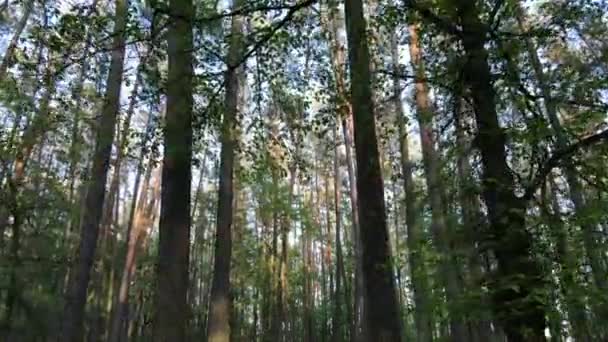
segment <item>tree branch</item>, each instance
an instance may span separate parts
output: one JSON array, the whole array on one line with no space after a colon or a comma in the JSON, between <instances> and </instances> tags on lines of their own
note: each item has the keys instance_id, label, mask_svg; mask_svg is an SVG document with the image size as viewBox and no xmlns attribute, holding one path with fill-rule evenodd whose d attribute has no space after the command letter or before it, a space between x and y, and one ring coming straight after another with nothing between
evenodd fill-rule
<instances>
[{"instance_id":1,"label":"tree branch","mask_svg":"<svg viewBox=\"0 0 608 342\"><path fill-rule=\"evenodd\" d=\"M228 65L228 70L232 70L237 68L241 65L246 62L248 58L256 52L259 48L270 40L275 34L277 32L289 22L298 11L311 5L317 2L317 0L305 0L294 5L290 7L287 13L277 24L272 27L270 31L254 44L252 48L249 49L235 65Z\"/></svg>"},{"instance_id":2,"label":"tree branch","mask_svg":"<svg viewBox=\"0 0 608 342\"><path fill-rule=\"evenodd\" d=\"M458 37L462 37L462 31L451 21L437 14L432 10L428 7L421 4L414 0L403 0L403 4L406 9L410 8L420 14L424 18L430 21L441 29L446 32L454 35Z\"/></svg>"},{"instance_id":3,"label":"tree branch","mask_svg":"<svg viewBox=\"0 0 608 342\"><path fill-rule=\"evenodd\" d=\"M171 18L190 21L197 24L202 24L234 16L253 14L257 12L267 12L288 10L288 12L294 12L317 1L317 0L297 2L295 4L267 5L254 6L246 5L230 11L215 14L204 17L194 18L190 18L185 16L172 13L169 10L166 6L154 8L154 12L167 15Z\"/></svg>"},{"instance_id":4,"label":"tree branch","mask_svg":"<svg viewBox=\"0 0 608 342\"><path fill-rule=\"evenodd\" d=\"M527 201L531 199L538 188L544 181L548 174L562 162L567 159L580 150L605 141L608 141L608 128L606 130L586 137L562 149L555 152L552 156L548 158L544 164L539 170L533 181L528 185L522 198L523 200Z\"/></svg>"}]
</instances>

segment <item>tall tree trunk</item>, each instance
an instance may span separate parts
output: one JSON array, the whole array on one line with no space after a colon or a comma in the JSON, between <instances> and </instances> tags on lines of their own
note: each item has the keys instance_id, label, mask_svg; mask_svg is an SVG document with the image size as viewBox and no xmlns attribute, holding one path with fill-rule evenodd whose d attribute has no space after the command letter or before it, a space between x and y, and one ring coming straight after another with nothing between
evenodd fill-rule
<instances>
[{"instance_id":1,"label":"tall tree trunk","mask_svg":"<svg viewBox=\"0 0 608 342\"><path fill-rule=\"evenodd\" d=\"M349 187L349 194L351 206L351 224L352 237L355 259L355 266L353 288L354 296L352 313L353 317L350 327L351 340L358 341L362 338L362 332L360 329L362 324L364 288L363 265L359 219L357 212L359 205L356 185L355 170L351 147L353 145L351 131L348 121L352 119L352 113L348 107L348 117L343 117L341 123L344 139L346 154L346 159Z\"/></svg>"},{"instance_id":2,"label":"tall tree trunk","mask_svg":"<svg viewBox=\"0 0 608 342\"><path fill-rule=\"evenodd\" d=\"M61 332L63 341L78 341L82 340L83 320L91 269L94 259L105 194L106 181L112 145L114 139L116 120L119 108L125 50L127 11L128 4L126 0L116 0L114 37L111 63L107 81L107 89L98 128L97 127L95 152L93 156L92 179L87 190L85 205L80 232L80 242L68 285Z\"/></svg>"},{"instance_id":3,"label":"tall tree trunk","mask_svg":"<svg viewBox=\"0 0 608 342\"><path fill-rule=\"evenodd\" d=\"M326 231L325 236L322 240L322 247L321 260L322 269L321 274L324 281L322 297L324 303L323 307L324 319L322 329L322 342L326 341L329 336L331 340L331 331L328 330L331 318L328 316L332 314L329 308L333 302L334 276L332 258L332 234L331 209L330 174L324 172L324 185L325 205Z\"/></svg>"},{"instance_id":4,"label":"tall tree trunk","mask_svg":"<svg viewBox=\"0 0 608 342\"><path fill-rule=\"evenodd\" d=\"M145 129L144 138L142 141L142 147L139 156L136 170L136 174L133 187L133 191L131 205L129 211L129 218L127 222L127 232L126 237L130 236L130 230L133 226L136 211L136 207L138 202L138 197L141 192L139 190L140 188L141 176L143 173L145 166L144 159L146 158L147 150L146 152L145 142L150 138L153 131L154 131L153 122L154 117L153 106L149 105L149 111L147 117Z\"/></svg>"},{"instance_id":5,"label":"tall tree trunk","mask_svg":"<svg viewBox=\"0 0 608 342\"><path fill-rule=\"evenodd\" d=\"M322 18L323 23L326 23L330 38L332 61L332 67L336 85L336 89L338 96L338 110L340 117L340 122L344 138L349 185L349 193L351 205L351 227L353 244L353 248L355 252L354 296L352 312L354 317L350 321L350 333L352 341L357 341L363 338L361 328L362 313L363 305L363 286L361 250L359 223L357 213L357 196L355 174L351 149L352 147L351 131L349 123L352 118L352 114L350 102L350 97L346 88L346 81L345 72L346 62L344 54L345 47L343 42L340 39L339 31L344 25L344 19L336 6L329 6L328 11L329 16L327 24Z\"/></svg>"},{"instance_id":6,"label":"tall tree trunk","mask_svg":"<svg viewBox=\"0 0 608 342\"><path fill-rule=\"evenodd\" d=\"M142 76L143 66L145 63L145 59L142 59L136 73L136 77L130 97L130 99L125 118L121 130L120 137L116 139L120 141L117 145L117 155L114 164L114 171L111 179L106 202L110 204L118 199L122 164L126 153L129 140L129 134L132 118L135 111ZM112 227L111 226L115 217L112 212L114 205L108 205L104 207L104 215L102 215L103 220L101 225L102 233L108 236L111 232Z\"/></svg>"},{"instance_id":7,"label":"tall tree trunk","mask_svg":"<svg viewBox=\"0 0 608 342\"><path fill-rule=\"evenodd\" d=\"M108 338L108 341L113 342L126 341L126 336L120 336L127 331L124 326L127 322L129 288L136 269L136 258L141 249L148 230L154 223L154 209L156 208L160 192L160 172L157 172L154 177L152 189L152 195L150 199L144 194L148 192L148 180L145 181L141 190L142 196L139 204L136 210L134 226L130 231L131 235L127 237L127 252L125 256L124 264L120 281L120 286L115 299L114 310ZM151 164L148 168L152 168Z\"/></svg>"},{"instance_id":8,"label":"tall tree trunk","mask_svg":"<svg viewBox=\"0 0 608 342\"><path fill-rule=\"evenodd\" d=\"M318 253L320 266L320 280L321 286L319 296L320 300L320 304L323 309L321 319L319 320L320 328L320 335L319 333L320 342L325 342L329 332L327 328L329 319L327 307L330 300L331 286L328 278L333 278L330 267L331 261L331 257L330 246L327 245L330 234L323 232L323 225L319 225L320 230L319 235L320 244ZM326 220L326 226L329 231L331 225L330 221L328 196L329 192L326 187L324 203L325 210L327 211L325 216ZM327 175L324 173L324 181L325 187L329 184ZM322 208L320 204L318 208Z\"/></svg>"},{"instance_id":9,"label":"tall tree trunk","mask_svg":"<svg viewBox=\"0 0 608 342\"><path fill-rule=\"evenodd\" d=\"M34 0L26 0L24 3L23 12L21 17L16 27L12 37L8 45L4 56L0 65L0 81L4 80L6 76L7 71L12 61L15 50L18 42L26 26L34 7Z\"/></svg>"},{"instance_id":10,"label":"tall tree trunk","mask_svg":"<svg viewBox=\"0 0 608 342\"><path fill-rule=\"evenodd\" d=\"M487 257L485 251L475 244L478 235L483 233L481 228L485 225L484 216L480 209L480 204L472 173L472 168L470 164L468 151L471 145L465 134L466 122L463 94L455 93L453 105L456 135L457 154L457 172L459 183L459 202L462 212L462 218L466 239L472 245L465 251L468 257L469 271L468 281L469 291L473 291L480 299L477 317L487 316L486 311L489 298L483 288L483 258ZM492 340L491 320L487 318L473 319L471 333L471 340L480 342Z\"/></svg>"},{"instance_id":11,"label":"tall tree trunk","mask_svg":"<svg viewBox=\"0 0 608 342\"><path fill-rule=\"evenodd\" d=\"M164 136L164 153L162 179L161 208L159 230L159 243L156 296L154 340L160 342L183 341L187 338L186 330L189 314L189 307L187 301L187 295L189 275L189 259L191 176L192 145L193 69L192 51L193 47L192 21L193 9L192 0L170 0L169 9L174 16L168 30L168 77L166 114Z\"/></svg>"},{"instance_id":12,"label":"tall tree trunk","mask_svg":"<svg viewBox=\"0 0 608 342\"><path fill-rule=\"evenodd\" d=\"M101 254L101 267L102 271L108 278L108 285L105 290L107 293L106 320L108 333L113 334L116 330L116 335L107 337L117 339L119 336L120 326L113 326L115 321L114 317L116 316L113 311L126 309L126 305L121 305L118 299L119 295L117 291L121 286L121 280L116 276L117 270L116 264L120 256L117 252L117 236L115 231L115 227L119 226L118 219L118 209L120 201L120 183L122 168L123 159L124 160L129 139L129 132L132 118L136 106L141 78L142 67L146 61L141 60L136 75L136 77L126 114L123 124L118 133L116 146L117 154L114 161L114 168L105 202L100 228L101 232L100 246ZM129 244L130 236L127 234L127 247ZM130 234L130 227L126 227L129 234ZM126 314L121 312L121 316Z\"/></svg>"},{"instance_id":13,"label":"tall tree trunk","mask_svg":"<svg viewBox=\"0 0 608 342\"><path fill-rule=\"evenodd\" d=\"M407 236L407 242L409 253L408 258L414 298L414 317L417 341L421 342L432 341L433 325L430 292L425 258L424 233L420 224L415 186L413 178L413 164L410 159L409 152L408 130L406 124L407 120L404 114L401 99L401 88L398 77L394 77L393 81L394 103L399 137L400 159L402 178L404 183ZM395 35L392 36L393 44L392 55L395 75L398 75L398 52L395 48L397 44Z\"/></svg>"},{"instance_id":14,"label":"tall tree trunk","mask_svg":"<svg viewBox=\"0 0 608 342\"><path fill-rule=\"evenodd\" d=\"M455 307L461 296L460 290L462 286L459 273L459 266L453 251L453 242L448 231L446 196L441 176L439 155L435 148L435 141L432 122L434 114L430 103L424 65L422 59L422 51L419 36L418 24L410 24L409 29L410 39L409 46L410 58L415 77L415 92L416 114L419 126L425 175L429 196L432 215L431 229L440 255L441 273L440 277L446 292L449 316L450 334L450 340L454 342L464 342L469 340L464 322L458 313Z\"/></svg>"},{"instance_id":15,"label":"tall tree trunk","mask_svg":"<svg viewBox=\"0 0 608 342\"><path fill-rule=\"evenodd\" d=\"M280 313L279 291L280 287L279 272L279 251L278 247L279 239L279 232L278 211L275 206L279 204L279 178L277 169L272 166L274 168L271 170L272 176L272 207L273 207L271 215L272 219L272 244L270 264L271 268L271 277L269 299L271 305L270 310L270 324L269 328L270 338L274 341L278 341L280 337ZM278 129L278 126L273 126L273 129Z\"/></svg>"},{"instance_id":16,"label":"tall tree trunk","mask_svg":"<svg viewBox=\"0 0 608 342\"><path fill-rule=\"evenodd\" d=\"M339 342L344 341L342 310L342 276L344 273L344 264L342 252L341 225L341 212L340 208L341 198L341 186L340 169L338 151L338 144L336 143L334 147L334 201L335 223L335 241L336 259L335 280L334 303L334 309L332 323L333 330L332 333L332 342ZM334 142L338 141L337 127L334 127ZM338 120L335 124L338 125Z\"/></svg>"},{"instance_id":17,"label":"tall tree trunk","mask_svg":"<svg viewBox=\"0 0 608 342\"><path fill-rule=\"evenodd\" d=\"M549 178L547 195L543 199L543 207L544 215L551 227L556 247L555 253L557 261L560 266L560 276L562 283L561 289L564 299L567 316L572 329L572 336L578 341L586 341L591 340L587 323L586 305L582 296L583 290L577 279L580 266L575 254L572 250L571 242L567 227L562 220L561 215L561 209L557 195L558 190L553 179Z\"/></svg>"},{"instance_id":18,"label":"tall tree trunk","mask_svg":"<svg viewBox=\"0 0 608 342\"><path fill-rule=\"evenodd\" d=\"M398 175L392 171L391 177L391 191L393 195L392 201L392 205L394 229L394 235L392 248L392 252L395 256L396 260L394 264L396 277L396 281L397 297L400 310L400 317L403 317L403 313L402 308L404 304L402 293L401 265L398 261L400 258L400 243L401 239L400 234L400 213L401 209L399 204L397 185L397 179ZM393 163L395 156L392 146L389 146L390 163ZM405 336L412 337L406 334ZM407 330L405 333L409 333Z\"/></svg>"},{"instance_id":19,"label":"tall tree trunk","mask_svg":"<svg viewBox=\"0 0 608 342\"><path fill-rule=\"evenodd\" d=\"M141 60L136 73L136 77L130 97L129 103L121 131L120 142L117 147L117 154L114 167L114 171L108 192L108 203L119 200L119 190L122 166L129 140L131 121L134 114L139 92L143 69L146 59ZM131 239L131 226L128 225L126 235L127 255L125 255L126 261L121 277L117 285L119 291L110 297L109 303L113 303L112 308L111 317L108 321L108 340L117 342L120 337L121 328L123 324L123 320L127 313L128 301L128 288L129 284L124 284L125 280L130 282L129 268L134 269L134 266L127 266L129 262L134 263L134 254L132 253L131 260L128 260L129 249L133 249ZM111 214L111 206L106 206L101 225L102 233L105 237L102 241L108 241L113 238L112 229L112 222L118 219L118 215ZM106 257L105 263L112 264L111 269L115 273L115 262L123 256L114 250L116 241L112 240L112 244L111 248L104 253ZM111 257L111 261L106 259ZM113 285L110 289L114 289Z\"/></svg>"},{"instance_id":20,"label":"tall tree trunk","mask_svg":"<svg viewBox=\"0 0 608 342\"><path fill-rule=\"evenodd\" d=\"M236 66L242 54L242 36L244 28L243 19L239 16L232 16L231 41L227 59L229 68L225 76L225 87L226 91L221 136L222 144L220 158L220 168L218 196L217 219L213 281L211 289L211 295L209 311L208 332L207 338L209 342L228 342L231 336L230 329L231 308L230 287L230 272L232 245L233 197L233 185L235 150L237 142L237 118L239 93L242 69ZM235 9L241 3L237 1L235 5Z\"/></svg>"},{"instance_id":21,"label":"tall tree trunk","mask_svg":"<svg viewBox=\"0 0 608 342\"><path fill-rule=\"evenodd\" d=\"M125 332L121 328L128 313L128 293L130 285L130 280L135 270L135 259L137 251L137 244L134 239L139 233L132 232L135 224L137 229L141 224L142 216L147 202L147 198L152 169L152 161L145 172L144 181L140 189L140 179L145 167L143 160L144 154L142 153L137 170L133 193L132 207L126 233L126 244L127 250L124 256L125 261L123 268L119 290L114 302L114 311L110 328L108 340L113 341L125 340L120 334ZM141 194L138 201L137 193Z\"/></svg>"},{"instance_id":22,"label":"tall tree trunk","mask_svg":"<svg viewBox=\"0 0 608 342\"><path fill-rule=\"evenodd\" d=\"M515 181L507 163L506 143L505 134L499 124L487 52L485 48L486 38L485 26L480 21L477 4L466 0L455 0L456 10L462 30L461 38L465 54L464 81L470 89L474 107L478 133L476 146L481 152L483 194L492 231L487 238L495 253L498 263L496 278L492 285L495 316L500 320L510 341L544 341L545 317L544 301L538 297L544 293L546 281L541 266L531 251L533 238L526 228L525 221L526 202L515 195Z\"/></svg>"},{"instance_id":23,"label":"tall tree trunk","mask_svg":"<svg viewBox=\"0 0 608 342\"><path fill-rule=\"evenodd\" d=\"M313 308L314 304L313 280L314 274L312 269L314 260L313 259L312 242L313 237L309 228L303 232L302 253L304 266L303 313L303 342L310 342L315 341ZM318 181L318 156L315 148L313 166L314 173L313 188L310 196L310 205L312 208L313 224L320 226L318 208L320 200Z\"/></svg>"},{"instance_id":24,"label":"tall tree trunk","mask_svg":"<svg viewBox=\"0 0 608 342\"><path fill-rule=\"evenodd\" d=\"M287 212L283 214L281 233L281 256L279 272L280 283L278 303L280 311L279 310L280 334L280 341L287 341L287 327L289 322L288 315L288 263L288 257L289 253L288 246L288 235L291 225L291 208L292 204L294 187L297 173L297 168L294 166L290 168L290 173L288 193L287 204Z\"/></svg>"},{"instance_id":25,"label":"tall tree trunk","mask_svg":"<svg viewBox=\"0 0 608 342\"><path fill-rule=\"evenodd\" d=\"M292 211L293 196L297 173L297 160L294 160L289 167L289 179L287 199L287 209L283 214L281 221L281 255L279 269L279 276L280 286L278 296L280 331L280 341L287 341L288 328L289 322L288 297L288 259L289 251L288 236L292 223L291 219ZM296 132L296 128L293 126L290 118L286 121L292 124L289 128L292 141L296 142L295 151L295 158L299 157L299 147L297 143L302 137Z\"/></svg>"},{"instance_id":26,"label":"tall tree trunk","mask_svg":"<svg viewBox=\"0 0 608 342\"><path fill-rule=\"evenodd\" d=\"M363 15L363 5L361 0L347 0L345 4L345 13L349 51L349 56L351 75L351 94L355 131L355 144L357 163L357 191L361 201L358 211L361 233L363 272L365 291L365 305L366 333L371 340L382 342L387 341L397 342L401 340L401 326L395 287L386 218L382 177L379 161L375 127L374 106L372 98L369 50L367 45L366 24Z\"/></svg>"}]
</instances>

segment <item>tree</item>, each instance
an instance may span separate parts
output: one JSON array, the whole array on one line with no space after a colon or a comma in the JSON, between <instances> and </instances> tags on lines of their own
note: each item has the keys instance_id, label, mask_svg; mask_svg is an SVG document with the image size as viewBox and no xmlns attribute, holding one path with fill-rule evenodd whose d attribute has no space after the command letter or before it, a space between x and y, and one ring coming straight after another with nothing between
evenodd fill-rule
<instances>
[{"instance_id":1,"label":"tree","mask_svg":"<svg viewBox=\"0 0 608 342\"><path fill-rule=\"evenodd\" d=\"M107 89L98 128L96 134L96 143L91 174L93 178L88 187L82 221L80 229L80 241L68 284L61 334L61 339L68 341L78 341L82 339L83 333L83 320L91 269L94 260L105 195L105 189L111 151L114 138L115 126L119 108L122 79L123 75L128 7L126 0L116 0L115 23L112 57L107 83Z\"/></svg>"},{"instance_id":2,"label":"tree","mask_svg":"<svg viewBox=\"0 0 608 342\"><path fill-rule=\"evenodd\" d=\"M238 64L242 54L242 39L244 24L241 16L233 16L229 50L227 60L228 69L225 75L225 89L224 116L222 122L221 135L222 143L220 159L220 170L216 236L214 269L209 311L208 341L219 342L228 342L230 338L231 301L230 286L230 272L232 244L233 198L233 180L234 174L235 152L238 137L237 133L238 105L239 93L243 76L242 68ZM235 2L234 9L239 8L241 2Z\"/></svg>"},{"instance_id":3,"label":"tree","mask_svg":"<svg viewBox=\"0 0 608 342\"><path fill-rule=\"evenodd\" d=\"M601 290L608 267L608 191L607 70L608 6L600 1L363 1L267 0L223 2L209 0L138 4L100 0L71 3L48 0L14 4L0 0L0 37L6 43L0 91L0 339L10 341L50 340L173 341L204 339L230 341L536 341L605 340L608 296Z\"/></svg>"},{"instance_id":4,"label":"tree","mask_svg":"<svg viewBox=\"0 0 608 342\"><path fill-rule=\"evenodd\" d=\"M109 341L116 342L120 341L120 334L126 330L123 327L128 307L128 296L131 279L135 271L136 259L136 254L142 242L142 237L153 221L155 201L146 202L146 196L142 196L139 205L133 209L135 233L130 223L127 229L127 252L125 256L125 262L121 277L119 290L116 295L115 304L115 309L112 318L110 332L108 337ZM146 59L142 59L138 68L134 86L122 130L122 138L119 145L115 164L115 168L109 190L110 198L113 198L119 190L120 167L125 156L131 122L134 113L143 71L143 66ZM104 229L109 230L110 221ZM160 191L160 187L156 185L156 191ZM147 186L145 186L142 192L147 191ZM148 178L144 184L148 185L149 181ZM138 197L134 196L134 203ZM112 216L109 212L106 217ZM111 203L115 201L108 201Z\"/></svg>"},{"instance_id":5,"label":"tree","mask_svg":"<svg viewBox=\"0 0 608 342\"><path fill-rule=\"evenodd\" d=\"M492 84L487 52L485 48L485 29L480 20L476 4L465 1L455 1L455 7L462 30L462 41L466 60L464 81L470 90L477 124L477 142L476 147L480 150L483 167L483 194L491 227L488 239L498 260L498 273L493 285L493 303L496 316L503 324L507 337L513 341L540 341L545 339L544 335L545 321L544 294L546 281L540 265L532 254L532 238L525 225L526 203L515 194L515 182L507 164L505 135L499 124L495 101L495 92Z\"/></svg>"},{"instance_id":6,"label":"tree","mask_svg":"<svg viewBox=\"0 0 608 342\"><path fill-rule=\"evenodd\" d=\"M445 288L450 314L450 332L452 341L464 341L469 340L463 321L456 312L454 305L459 299L462 286L460 282L459 268L454 249L454 244L448 231L446 195L443 191L444 187L440 172L440 159L435 147L435 141L432 123L434 114L430 103L424 65L422 59L422 53L417 24L413 23L409 27L410 39L409 48L415 80L415 95L416 111L419 127L426 181L429 195L432 214L431 229L440 254L441 262L442 281Z\"/></svg>"},{"instance_id":7,"label":"tree","mask_svg":"<svg viewBox=\"0 0 608 342\"><path fill-rule=\"evenodd\" d=\"M171 0L169 6L173 24L169 27L167 35L168 70L165 123L164 132L162 182L157 275L157 284L155 296L156 303L154 321L155 331L153 340L165 342L185 340L189 311L187 301L190 227L191 223L190 211L191 169L192 151L193 63L192 58L193 38L191 17L193 8L192 0Z\"/></svg>"},{"instance_id":8,"label":"tree","mask_svg":"<svg viewBox=\"0 0 608 342\"><path fill-rule=\"evenodd\" d=\"M428 341L432 339L433 324L430 303L430 288L428 284L428 275L426 269L424 238L417 211L419 207L413 177L413 164L410 158L408 132L406 118L403 112L403 105L401 99L402 92L399 78L395 76L393 80L393 94L400 155L401 176L405 193L405 203L407 234L407 239L409 254L410 275L412 279L412 288L414 295L416 336L418 341ZM392 42L392 54L394 74L398 73L399 58L397 36L393 33Z\"/></svg>"},{"instance_id":9,"label":"tree","mask_svg":"<svg viewBox=\"0 0 608 342\"><path fill-rule=\"evenodd\" d=\"M358 214L361 232L363 268L363 273L365 288L365 315L368 337L378 341L401 341L401 328L397 306L396 293L392 271L390 251L389 247L382 179L378 157L375 127L374 110L372 99L369 51L367 46L366 25L363 13L363 6L361 0L348 0L345 4L345 9L349 54L349 63L351 74L351 98L353 111L357 165L357 192L360 200Z\"/></svg>"}]
</instances>

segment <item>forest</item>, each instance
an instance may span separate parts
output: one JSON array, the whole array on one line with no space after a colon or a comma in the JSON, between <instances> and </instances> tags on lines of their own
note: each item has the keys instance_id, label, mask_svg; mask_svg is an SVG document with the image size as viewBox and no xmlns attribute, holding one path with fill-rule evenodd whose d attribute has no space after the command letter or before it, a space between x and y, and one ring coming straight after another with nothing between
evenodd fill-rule
<instances>
[{"instance_id":1,"label":"forest","mask_svg":"<svg viewBox=\"0 0 608 342\"><path fill-rule=\"evenodd\" d=\"M608 169L608 77L608 1L595 0L0 0L0 341L310 342L608 342Z\"/></svg>"}]
</instances>

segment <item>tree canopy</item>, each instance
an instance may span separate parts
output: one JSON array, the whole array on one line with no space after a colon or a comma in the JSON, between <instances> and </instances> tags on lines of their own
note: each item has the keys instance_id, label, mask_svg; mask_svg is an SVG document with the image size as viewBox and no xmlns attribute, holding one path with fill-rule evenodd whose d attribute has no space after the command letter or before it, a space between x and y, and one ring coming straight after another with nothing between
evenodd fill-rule
<instances>
[{"instance_id":1,"label":"tree canopy","mask_svg":"<svg viewBox=\"0 0 608 342\"><path fill-rule=\"evenodd\" d=\"M608 341L608 121L608 3L597 0L153 0L2 0L0 4L0 333L0 341L227 341L381 342Z\"/></svg>"}]
</instances>

